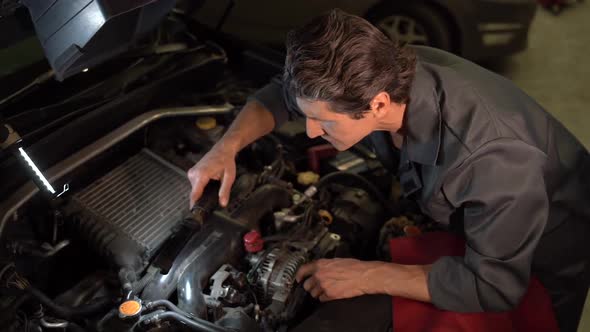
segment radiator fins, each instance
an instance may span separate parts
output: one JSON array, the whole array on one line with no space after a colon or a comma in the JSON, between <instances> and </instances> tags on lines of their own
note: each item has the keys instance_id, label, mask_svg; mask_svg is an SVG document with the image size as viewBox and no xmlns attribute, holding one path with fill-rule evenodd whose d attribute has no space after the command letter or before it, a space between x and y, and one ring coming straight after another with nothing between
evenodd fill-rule
<instances>
[{"instance_id":1,"label":"radiator fins","mask_svg":"<svg viewBox=\"0 0 590 332\"><path fill-rule=\"evenodd\" d=\"M183 214L187 211L190 185L184 173L148 150L144 149L73 196L73 201L79 211L78 220L79 231L98 252L106 256L127 255L139 255L142 261L150 258L172 233L173 228L182 221Z\"/></svg>"}]
</instances>

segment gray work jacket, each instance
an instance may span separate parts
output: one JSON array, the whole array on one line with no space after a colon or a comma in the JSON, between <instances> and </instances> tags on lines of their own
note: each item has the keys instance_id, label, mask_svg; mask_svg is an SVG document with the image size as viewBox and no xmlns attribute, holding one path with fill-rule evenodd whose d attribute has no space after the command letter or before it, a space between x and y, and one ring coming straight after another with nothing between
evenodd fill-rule
<instances>
[{"instance_id":1,"label":"gray work jacket","mask_svg":"<svg viewBox=\"0 0 590 332\"><path fill-rule=\"evenodd\" d=\"M444 257L435 262L428 276L428 286L434 305L442 309L463 312L496 311L511 309L517 304L526 291L532 270L550 292L562 327L566 329L560 311L572 311L585 296L588 285L590 242L590 202L588 172L590 164L587 150L556 120L539 105L507 79L452 54L426 47L413 47L419 59L403 124L404 142L398 171L405 194L415 198L423 212L439 223L448 224L453 220L460 219L466 241L465 257ZM275 80L252 96L273 113L277 126L300 113L291 93L283 88L279 80ZM384 131L371 134L373 141L392 149L391 140Z\"/></svg>"}]
</instances>

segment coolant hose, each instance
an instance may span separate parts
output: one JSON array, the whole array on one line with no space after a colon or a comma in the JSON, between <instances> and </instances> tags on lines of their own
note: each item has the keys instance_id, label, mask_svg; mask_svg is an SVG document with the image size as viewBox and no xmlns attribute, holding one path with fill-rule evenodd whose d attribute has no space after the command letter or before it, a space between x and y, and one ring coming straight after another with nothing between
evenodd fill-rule
<instances>
[{"instance_id":1,"label":"coolant hose","mask_svg":"<svg viewBox=\"0 0 590 332\"><path fill-rule=\"evenodd\" d=\"M99 298L96 302L79 306L80 307L68 307L57 304L43 293L39 290L29 285L25 290L40 302L52 311L60 318L68 320L79 318L99 312L103 310L106 310L111 307L114 303L110 298Z\"/></svg>"},{"instance_id":2,"label":"coolant hose","mask_svg":"<svg viewBox=\"0 0 590 332\"><path fill-rule=\"evenodd\" d=\"M155 301L149 302L145 304L145 309L148 310L162 306L167 308L169 310L188 317L191 318L195 316L183 311L171 302L167 300L157 300Z\"/></svg>"},{"instance_id":3,"label":"coolant hose","mask_svg":"<svg viewBox=\"0 0 590 332\"><path fill-rule=\"evenodd\" d=\"M246 226L251 229L257 228L261 218L266 215L276 210L289 207L292 203L290 190L277 185L270 184L266 184L254 191L248 199L244 202L242 206L235 211L231 216L246 223Z\"/></svg>"},{"instance_id":4,"label":"coolant hose","mask_svg":"<svg viewBox=\"0 0 590 332\"><path fill-rule=\"evenodd\" d=\"M139 322L140 326L145 326L153 324L157 324L163 321L174 321L182 324L186 327L193 331L212 332L236 332L234 331L215 324L198 318L192 319L173 311L166 311L164 312L159 312L149 315L144 316Z\"/></svg>"},{"instance_id":5,"label":"coolant hose","mask_svg":"<svg viewBox=\"0 0 590 332\"><path fill-rule=\"evenodd\" d=\"M347 184L364 190L373 195L383 206L390 215L393 213L390 204L376 186L374 185L365 178L359 175L352 173L341 171L328 174L320 179L315 186L319 189L325 186L330 183L340 180L342 181L347 180L351 180L355 182L354 184L347 183Z\"/></svg>"}]
</instances>

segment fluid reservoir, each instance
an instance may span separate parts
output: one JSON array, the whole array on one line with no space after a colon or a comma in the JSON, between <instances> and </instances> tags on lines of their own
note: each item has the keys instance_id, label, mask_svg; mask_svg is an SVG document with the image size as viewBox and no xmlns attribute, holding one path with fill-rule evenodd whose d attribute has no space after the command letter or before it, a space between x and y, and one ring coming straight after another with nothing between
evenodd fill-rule
<instances>
[{"instance_id":1,"label":"fluid reservoir","mask_svg":"<svg viewBox=\"0 0 590 332\"><path fill-rule=\"evenodd\" d=\"M198 118L195 124L197 128L205 134L212 142L216 142L220 140L223 135L224 131L224 127L217 124L217 121L215 117L205 116L207 117L202 117Z\"/></svg>"}]
</instances>

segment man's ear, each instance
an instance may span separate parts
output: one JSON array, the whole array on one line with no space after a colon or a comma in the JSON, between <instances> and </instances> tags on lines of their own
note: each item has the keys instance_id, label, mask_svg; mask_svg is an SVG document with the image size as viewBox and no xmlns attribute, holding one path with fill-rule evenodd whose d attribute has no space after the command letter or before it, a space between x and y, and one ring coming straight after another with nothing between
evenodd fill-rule
<instances>
[{"instance_id":1,"label":"man's ear","mask_svg":"<svg viewBox=\"0 0 590 332\"><path fill-rule=\"evenodd\" d=\"M375 117L380 118L384 117L390 109L391 100L389 94L386 92L382 91L375 96L372 100L370 104L371 108L371 112Z\"/></svg>"}]
</instances>

